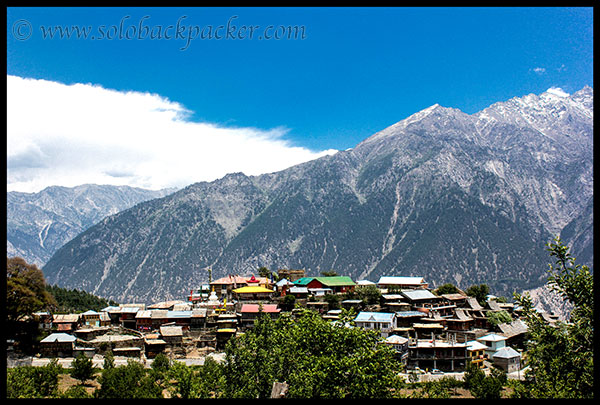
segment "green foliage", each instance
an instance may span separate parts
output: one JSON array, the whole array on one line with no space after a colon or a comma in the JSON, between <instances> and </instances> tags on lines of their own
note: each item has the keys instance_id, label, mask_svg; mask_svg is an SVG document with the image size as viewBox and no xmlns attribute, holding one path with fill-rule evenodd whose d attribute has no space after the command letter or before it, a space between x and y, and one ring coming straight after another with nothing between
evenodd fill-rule
<instances>
[{"instance_id":1,"label":"green foliage","mask_svg":"<svg viewBox=\"0 0 600 405\"><path fill-rule=\"evenodd\" d=\"M487 323L494 327L500 324L504 323L508 323L512 322L512 318L510 314L508 312L504 311L500 311L496 312L489 312L487 318Z\"/></svg>"},{"instance_id":2,"label":"green foliage","mask_svg":"<svg viewBox=\"0 0 600 405\"><path fill-rule=\"evenodd\" d=\"M450 376L445 376L440 379L416 384L417 388L411 395L411 398L444 399L450 399L455 389L463 385L463 383Z\"/></svg>"},{"instance_id":3,"label":"green foliage","mask_svg":"<svg viewBox=\"0 0 600 405\"><path fill-rule=\"evenodd\" d=\"M6 304L6 315L9 323L21 320L31 315L37 311L49 309L54 303L52 297L45 289L45 280L42 271L35 265L29 264L23 259L19 257L11 258L7 258Z\"/></svg>"},{"instance_id":4,"label":"green foliage","mask_svg":"<svg viewBox=\"0 0 600 405\"><path fill-rule=\"evenodd\" d=\"M99 380L101 387L95 391L95 397L104 399L109 398L139 399L144 398L162 398L162 388L157 382L153 376L148 374L143 365L138 362L129 360L127 365L107 369L103 370Z\"/></svg>"},{"instance_id":5,"label":"green foliage","mask_svg":"<svg viewBox=\"0 0 600 405\"><path fill-rule=\"evenodd\" d=\"M92 398L92 396L88 394L84 386L82 385L76 385L69 388L59 395L60 398L70 398L83 399Z\"/></svg>"},{"instance_id":6,"label":"green foliage","mask_svg":"<svg viewBox=\"0 0 600 405\"><path fill-rule=\"evenodd\" d=\"M46 290L54 297L56 305L55 313L73 313L84 312L88 310L100 311L102 309L108 306L114 306L118 305L116 302L95 296L95 295L75 289L68 289L55 286L46 286Z\"/></svg>"},{"instance_id":7,"label":"green foliage","mask_svg":"<svg viewBox=\"0 0 600 405\"><path fill-rule=\"evenodd\" d=\"M454 294L459 292L458 288L452 284L451 283L447 283L442 285L435 290L433 292L439 296L443 295L444 294Z\"/></svg>"},{"instance_id":8,"label":"green foliage","mask_svg":"<svg viewBox=\"0 0 600 405\"><path fill-rule=\"evenodd\" d=\"M115 365L114 360L114 356L111 350L108 350L104 355L103 369L109 369L114 368Z\"/></svg>"},{"instance_id":9,"label":"green foliage","mask_svg":"<svg viewBox=\"0 0 600 405\"><path fill-rule=\"evenodd\" d=\"M377 286L373 285L368 285L364 286L359 286L355 288L355 294L357 298L361 300L368 305L372 305L380 303L381 298L382 296L381 292Z\"/></svg>"},{"instance_id":10,"label":"green foliage","mask_svg":"<svg viewBox=\"0 0 600 405\"><path fill-rule=\"evenodd\" d=\"M230 398L268 398L274 381L286 381L289 385L288 398L381 398L393 396L392 388L399 387L400 380L398 376L401 366L395 359L395 351L384 345L377 345L380 339L377 333L356 328L347 328L339 323L330 323L324 320L314 311L305 310L295 319L289 314L282 314L275 322L265 316L260 316L253 329L241 336L231 339L226 346L226 361L224 367L224 381L223 396Z\"/></svg>"},{"instance_id":11,"label":"green foliage","mask_svg":"<svg viewBox=\"0 0 600 405\"><path fill-rule=\"evenodd\" d=\"M530 371L519 393L522 397L545 398L593 398L594 371L593 362L593 338L594 334L593 317L594 294L593 287L593 277L587 266L576 265L575 260L557 236L554 243L547 244L551 256L556 258L555 263L549 265L548 286L574 305L569 324L558 322L554 326L548 325L534 309L531 297L527 294L523 295L515 294L515 301L522 307L524 320L528 326L529 340L527 349Z\"/></svg>"},{"instance_id":12,"label":"green foliage","mask_svg":"<svg viewBox=\"0 0 600 405\"><path fill-rule=\"evenodd\" d=\"M82 385L87 380L93 379L97 371L97 370L93 365L92 359L87 357L81 352L77 357L73 359L72 364L70 371L70 375L74 378L81 381Z\"/></svg>"},{"instance_id":13,"label":"green foliage","mask_svg":"<svg viewBox=\"0 0 600 405\"><path fill-rule=\"evenodd\" d=\"M468 296L476 298L480 305L484 306L487 300L487 296L489 293L489 286L486 284L481 284L479 285L473 285L471 286L465 291Z\"/></svg>"},{"instance_id":14,"label":"green foliage","mask_svg":"<svg viewBox=\"0 0 600 405\"><path fill-rule=\"evenodd\" d=\"M338 309L340 308L340 296L336 294L325 294L323 298L325 302L329 303L328 304L328 308L329 310Z\"/></svg>"},{"instance_id":15,"label":"green foliage","mask_svg":"<svg viewBox=\"0 0 600 405\"><path fill-rule=\"evenodd\" d=\"M163 374L168 372L170 367L171 367L171 363L167 356L162 353L158 353L155 357L151 365L151 368L156 372Z\"/></svg>"},{"instance_id":16,"label":"green foliage","mask_svg":"<svg viewBox=\"0 0 600 405\"><path fill-rule=\"evenodd\" d=\"M56 359L53 359L48 365L40 367L28 366L24 366L7 369L7 377L6 392L7 398L53 398L58 396L58 376L63 371L62 367L58 364Z\"/></svg>"},{"instance_id":17,"label":"green foliage","mask_svg":"<svg viewBox=\"0 0 600 405\"><path fill-rule=\"evenodd\" d=\"M322 276L327 277L333 277L338 276L338 274L335 270L331 270L329 271L322 271L321 274Z\"/></svg>"},{"instance_id":18,"label":"green foliage","mask_svg":"<svg viewBox=\"0 0 600 405\"><path fill-rule=\"evenodd\" d=\"M485 374L482 370L470 363L469 363L463 377L465 387L469 390L474 397L480 399L500 399L503 388L507 381L507 377L505 372L496 368L492 368L491 375L487 376Z\"/></svg>"}]
</instances>

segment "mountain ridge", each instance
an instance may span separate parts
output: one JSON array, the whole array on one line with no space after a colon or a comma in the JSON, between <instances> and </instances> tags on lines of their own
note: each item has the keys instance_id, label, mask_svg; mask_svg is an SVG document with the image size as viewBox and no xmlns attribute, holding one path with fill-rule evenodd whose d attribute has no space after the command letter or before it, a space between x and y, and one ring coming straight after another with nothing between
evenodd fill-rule
<instances>
[{"instance_id":1,"label":"mountain ridge","mask_svg":"<svg viewBox=\"0 0 600 405\"><path fill-rule=\"evenodd\" d=\"M228 274L251 274L262 265L272 268L305 268L311 275L330 270L360 278L388 275L416 275L430 277L432 284L447 282L463 283L490 280L495 292L507 294L515 287L536 287L544 283L547 259L544 244L581 214L593 193L593 110L593 90L585 88L565 98L547 92L497 103L473 115L436 104L370 136L352 149L300 164L279 172L253 176L235 173L217 180L192 184L167 198L138 205L136 209L107 218L59 250L43 269L49 281L77 285L117 300L127 297L143 300L178 298L186 291L207 280L207 268L211 268L215 277ZM576 232L587 232L582 226L573 226L573 240L580 240L589 252L589 239Z\"/></svg>"}]
</instances>

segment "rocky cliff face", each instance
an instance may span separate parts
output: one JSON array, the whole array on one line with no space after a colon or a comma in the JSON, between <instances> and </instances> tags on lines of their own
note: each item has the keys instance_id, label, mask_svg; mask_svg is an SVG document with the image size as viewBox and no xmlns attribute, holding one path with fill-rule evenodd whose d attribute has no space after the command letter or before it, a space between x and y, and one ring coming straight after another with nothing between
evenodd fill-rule
<instances>
[{"instance_id":1,"label":"rocky cliff face","mask_svg":"<svg viewBox=\"0 0 600 405\"><path fill-rule=\"evenodd\" d=\"M28 262L42 267L59 248L74 237L106 216L114 214L143 201L164 196L176 190L165 190L155 191L123 186L82 185L72 188L53 186L36 193L7 192L7 257L20 256Z\"/></svg>"},{"instance_id":2,"label":"rocky cliff face","mask_svg":"<svg viewBox=\"0 0 600 405\"><path fill-rule=\"evenodd\" d=\"M472 116L455 109L435 105L417 113L369 137L353 149L328 156L275 173L249 177L237 172L210 183L197 183L160 200L146 202L100 222L59 250L43 269L51 283L79 288L117 300L154 300L178 298L208 278L207 267L213 269L213 277L236 273L250 274L263 265L272 268L304 268L312 276L331 269L357 279L366 278L376 281L382 275L423 275L432 286L450 282L464 288L476 283L488 283L496 296L543 285L549 259L544 244L565 230L574 246L593 262L592 237L589 226L594 217L591 208L593 181L593 92L587 87L572 95L551 91L497 103Z\"/></svg>"}]
</instances>

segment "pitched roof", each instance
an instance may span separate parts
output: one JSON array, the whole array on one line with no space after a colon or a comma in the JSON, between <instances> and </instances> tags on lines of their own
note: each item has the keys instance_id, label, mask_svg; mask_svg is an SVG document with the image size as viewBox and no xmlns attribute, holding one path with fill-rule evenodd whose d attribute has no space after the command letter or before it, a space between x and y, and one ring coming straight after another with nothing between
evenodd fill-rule
<instances>
[{"instance_id":1,"label":"pitched roof","mask_svg":"<svg viewBox=\"0 0 600 405\"><path fill-rule=\"evenodd\" d=\"M329 287L338 286L355 286L356 284L350 277L346 276L325 276L321 277L314 277L324 285Z\"/></svg>"},{"instance_id":2,"label":"pitched roof","mask_svg":"<svg viewBox=\"0 0 600 405\"><path fill-rule=\"evenodd\" d=\"M521 354L516 351L510 347L507 346L502 348L495 352L492 356L494 358L510 358L521 357Z\"/></svg>"},{"instance_id":3,"label":"pitched roof","mask_svg":"<svg viewBox=\"0 0 600 405\"><path fill-rule=\"evenodd\" d=\"M298 286L305 286L309 284L314 278L315 277L303 277L294 281L294 284Z\"/></svg>"},{"instance_id":4,"label":"pitched roof","mask_svg":"<svg viewBox=\"0 0 600 405\"><path fill-rule=\"evenodd\" d=\"M76 341L76 337L73 336L65 333L52 333L45 338L41 340L41 343L63 342L72 342Z\"/></svg>"},{"instance_id":5,"label":"pitched roof","mask_svg":"<svg viewBox=\"0 0 600 405\"><path fill-rule=\"evenodd\" d=\"M506 337L498 334L492 333L491 333L477 339L477 340L482 341L502 341L507 339Z\"/></svg>"},{"instance_id":6,"label":"pitched roof","mask_svg":"<svg viewBox=\"0 0 600 405\"><path fill-rule=\"evenodd\" d=\"M240 312L245 313L258 313L260 309L261 309L259 304L243 304ZM281 311L281 309L277 307L277 304L263 304L262 307L262 312L269 313L277 313Z\"/></svg>"},{"instance_id":7,"label":"pitched roof","mask_svg":"<svg viewBox=\"0 0 600 405\"><path fill-rule=\"evenodd\" d=\"M395 315L394 313L372 312L366 312L364 311L359 313L355 319L354 318L355 322L391 322Z\"/></svg>"},{"instance_id":8,"label":"pitched roof","mask_svg":"<svg viewBox=\"0 0 600 405\"><path fill-rule=\"evenodd\" d=\"M483 308L478 302L476 298L472 297L468 297L467 300L467 302L470 308L474 310L482 310Z\"/></svg>"},{"instance_id":9,"label":"pitched roof","mask_svg":"<svg viewBox=\"0 0 600 405\"><path fill-rule=\"evenodd\" d=\"M420 290L402 290L401 293L402 295L411 300L419 300L436 298L440 298L432 293L428 290L422 289L418 289Z\"/></svg>"},{"instance_id":10,"label":"pitched roof","mask_svg":"<svg viewBox=\"0 0 600 405\"><path fill-rule=\"evenodd\" d=\"M376 284L383 285L418 285L425 284L424 277L416 277L394 276L382 276Z\"/></svg>"},{"instance_id":11,"label":"pitched roof","mask_svg":"<svg viewBox=\"0 0 600 405\"><path fill-rule=\"evenodd\" d=\"M498 325L498 327L501 331L502 335L506 336L508 338L522 334L528 332L528 327L522 320L518 319L510 323L503 323Z\"/></svg>"},{"instance_id":12,"label":"pitched roof","mask_svg":"<svg viewBox=\"0 0 600 405\"><path fill-rule=\"evenodd\" d=\"M246 287L241 287L233 290L234 293L273 293L273 290L259 286L244 286Z\"/></svg>"}]
</instances>

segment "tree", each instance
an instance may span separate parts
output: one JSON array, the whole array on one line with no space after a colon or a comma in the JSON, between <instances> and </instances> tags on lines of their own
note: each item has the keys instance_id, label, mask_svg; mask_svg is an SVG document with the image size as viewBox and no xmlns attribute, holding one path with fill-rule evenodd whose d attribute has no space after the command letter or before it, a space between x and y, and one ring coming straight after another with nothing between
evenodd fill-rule
<instances>
[{"instance_id":1,"label":"tree","mask_svg":"<svg viewBox=\"0 0 600 405\"><path fill-rule=\"evenodd\" d=\"M338 274L335 270L331 270L329 271L322 271L321 274L322 276L329 277L333 277L338 276Z\"/></svg>"},{"instance_id":2,"label":"tree","mask_svg":"<svg viewBox=\"0 0 600 405\"><path fill-rule=\"evenodd\" d=\"M487 320L488 324L489 324L494 327L500 324L505 323L509 323L513 320L509 313L505 311L499 311L497 312L492 312L488 313Z\"/></svg>"},{"instance_id":3,"label":"tree","mask_svg":"<svg viewBox=\"0 0 600 405\"><path fill-rule=\"evenodd\" d=\"M45 290L45 280L42 271L33 264L29 264L23 259L19 257L7 258L6 312L8 323L22 320L32 315L34 312L46 309L55 304L53 297Z\"/></svg>"},{"instance_id":4,"label":"tree","mask_svg":"<svg viewBox=\"0 0 600 405\"><path fill-rule=\"evenodd\" d=\"M398 375L402 365L395 359L395 351L382 343L378 333L357 328L347 328L341 323L331 323L322 319L315 311L304 309L297 317L287 313L272 321L268 316L259 316L253 328L241 336L230 339L226 346L226 357L224 367L224 396L230 398L269 398L274 381L286 381L288 385L288 397L295 398L385 398L394 395L394 388L400 386L401 381Z\"/></svg>"},{"instance_id":5,"label":"tree","mask_svg":"<svg viewBox=\"0 0 600 405\"><path fill-rule=\"evenodd\" d=\"M380 290L374 285L367 285L365 286L360 286L355 289L355 293L358 298L368 305L378 304L380 302L382 295Z\"/></svg>"},{"instance_id":6,"label":"tree","mask_svg":"<svg viewBox=\"0 0 600 405\"><path fill-rule=\"evenodd\" d=\"M162 388L152 376L148 375L143 365L135 361L129 360L127 365L111 368L103 370L99 381L101 385L94 393L95 397L107 399L114 398L134 399L149 398L162 398Z\"/></svg>"},{"instance_id":7,"label":"tree","mask_svg":"<svg viewBox=\"0 0 600 405\"><path fill-rule=\"evenodd\" d=\"M516 303L522 307L523 318L528 327L529 341L527 348L530 370L519 394L524 397L545 398L593 398L594 369L593 364L593 338L594 334L593 315L594 300L593 277L588 267L576 264L567 247L556 237L553 242L546 245L551 257L555 257L555 262L549 265L548 286L574 305L569 323L557 322L554 326L547 324L534 308L529 294L514 294Z\"/></svg>"},{"instance_id":8,"label":"tree","mask_svg":"<svg viewBox=\"0 0 600 405\"><path fill-rule=\"evenodd\" d=\"M468 296L476 298L480 305L485 305L487 301L487 296L489 293L489 286L486 284L482 284L478 285L472 285L465 291Z\"/></svg>"},{"instance_id":9,"label":"tree","mask_svg":"<svg viewBox=\"0 0 600 405\"><path fill-rule=\"evenodd\" d=\"M507 377L505 372L497 368L492 368L491 375L487 376L485 374L480 368L470 363L469 363L463 377L465 386L475 398L484 399L500 399L503 388L507 381Z\"/></svg>"},{"instance_id":10,"label":"tree","mask_svg":"<svg viewBox=\"0 0 600 405\"><path fill-rule=\"evenodd\" d=\"M440 296L444 294L452 294L459 293L459 291L457 287L450 283L447 283L442 285L435 290L434 289L434 293Z\"/></svg>"},{"instance_id":11,"label":"tree","mask_svg":"<svg viewBox=\"0 0 600 405\"><path fill-rule=\"evenodd\" d=\"M52 398L58 396L58 376L63 370L55 358L48 365L40 367L28 366L23 366L7 369L7 375L6 394L7 398Z\"/></svg>"},{"instance_id":12,"label":"tree","mask_svg":"<svg viewBox=\"0 0 600 405\"><path fill-rule=\"evenodd\" d=\"M93 379L97 370L93 365L92 359L86 356L81 352L77 357L73 359L72 364L70 371L70 375L74 378L81 381L81 384L84 384L86 380L90 380Z\"/></svg>"}]
</instances>

